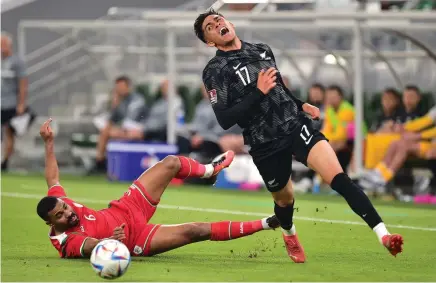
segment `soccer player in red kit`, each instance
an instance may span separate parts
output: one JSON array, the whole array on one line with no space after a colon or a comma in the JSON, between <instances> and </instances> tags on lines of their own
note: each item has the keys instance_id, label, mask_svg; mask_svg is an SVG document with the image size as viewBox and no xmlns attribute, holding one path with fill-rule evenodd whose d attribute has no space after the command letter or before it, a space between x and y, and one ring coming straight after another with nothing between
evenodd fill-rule
<instances>
[{"instance_id":1,"label":"soccer player in red kit","mask_svg":"<svg viewBox=\"0 0 436 283\"><path fill-rule=\"evenodd\" d=\"M89 257L93 249L99 241L109 238L119 240L127 246L133 256L149 256L178 248L191 243L208 240L215 241L226 241L250 235L259 231L279 228L279 222L275 216L259 220L244 222L227 221L208 223L188 223L176 225L161 225L148 223L155 211L161 196L167 186L173 178L183 179L189 177L209 178L216 175L223 169L230 165L234 157L234 153L229 151L215 158L211 164L203 165L192 159L181 156L168 156L145 172L130 186L128 191L119 199L111 202L108 208L100 210L93 210L67 197L64 189L59 182L59 171L54 151L54 138L49 119L41 126L40 134L45 143L45 173L47 184L49 188L47 196L41 199L37 206L37 213L50 227L49 236L53 245L58 251L60 256L64 258Z\"/></svg>"}]
</instances>

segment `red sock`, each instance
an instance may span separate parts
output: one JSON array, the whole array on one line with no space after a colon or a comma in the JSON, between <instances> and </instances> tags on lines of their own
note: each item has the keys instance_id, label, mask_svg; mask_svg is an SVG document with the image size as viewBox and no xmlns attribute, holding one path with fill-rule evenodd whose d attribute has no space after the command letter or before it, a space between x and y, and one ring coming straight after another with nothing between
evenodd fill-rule
<instances>
[{"instance_id":1,"label":"red sock","mask_svg":"<svg viewBox=\"0 0 436 283\"><path fill-rule=\"evenodd\" d=\"M216 222L211 224L211 241L225 241L234 239L250 235L259 231L263 230L262 222L260 219L255 221L243 222L234 222L230 221Z\"/></svg>"},{"instance_id":2,"label":"red sock","mask_svg":"<svg viewBox=\"0 0 436 283\"><path fill-rule=\"evenodd\" d=\"M188 177L203 177L205 173L206 169L205 165L201 164L195 160L189 158L184 156L176 156L178 157L181 164L181 166L179 172L177 173L176 178L180 179L184 179Z\"/></svg>"}]
</instances>

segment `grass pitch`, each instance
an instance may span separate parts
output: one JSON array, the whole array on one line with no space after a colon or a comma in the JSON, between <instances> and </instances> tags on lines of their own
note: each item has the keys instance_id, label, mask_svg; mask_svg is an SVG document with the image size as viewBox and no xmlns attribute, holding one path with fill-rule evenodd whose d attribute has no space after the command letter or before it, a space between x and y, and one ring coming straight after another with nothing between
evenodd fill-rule
<instances>
[{"instance_id":1,"label":"grass pitch","mask_svg":"<svg viewBox=\"0 0 436 283\"><path fill-rule=\"evenodd\" d=\"M379 243L375 235L348 207L345 201L337 196L305 195L297 196L295 221L299 237L306 251L307 259L306 264L295 264L287 257L279 231L263 231L251 236L227 242L205 242L193 244L168 253L148 258L137 258L133 260L127 273L116 281L257 281L431 281L436 281L436 207L418 206L396 203L374 202L391 233L401 233L405 240L405 251L395 259ZM1 218L2 222L1 245L1 281L105 281L96 276L87 260L68 260L58 258L57 251L52 247L48 238L48 228L36 215L36 205L40 197L45 196L46 188L44 177L39 175L26 176L3 174L1 182L2 189ZM153 223L171 224L195 221L248 220L256 219L273 213L273 202L267 192L246 192L222 190L211 187L180 186L168 188L155 215L152 219ZM64 176L62 183L70 197L93 208L105 208L110 200L119 198L129 185L110 183L102 178L83 178Z\"/></svg>"}]
</instances>

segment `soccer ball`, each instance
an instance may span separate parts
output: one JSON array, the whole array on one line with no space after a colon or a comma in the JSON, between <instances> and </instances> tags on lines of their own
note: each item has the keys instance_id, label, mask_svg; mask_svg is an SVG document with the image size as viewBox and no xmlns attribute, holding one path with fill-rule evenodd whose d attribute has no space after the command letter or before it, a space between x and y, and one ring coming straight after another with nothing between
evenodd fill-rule
<instances>
[{"instance_id":1,"label":"soccer ball","mask_svg":"<svg viewBox=\"0 0 436 283\"><path fill-rule=\"evenodd\" d=\"M98 243L92 251L90 259L91 265L95 272L101 277L105 279L114 279L119 277L123 275L127 270L130 264L131 257L128 248L121 242L116 240L108 239L109 240L104 240Z\"/></svg>"}]
</instances>

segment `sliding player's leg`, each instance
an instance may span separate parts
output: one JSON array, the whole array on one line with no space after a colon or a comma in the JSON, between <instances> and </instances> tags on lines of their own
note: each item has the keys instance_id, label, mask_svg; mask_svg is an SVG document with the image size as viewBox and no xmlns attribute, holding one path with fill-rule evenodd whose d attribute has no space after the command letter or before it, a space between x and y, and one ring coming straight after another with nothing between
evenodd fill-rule
<instances>
[{"instance_id":1,"label":"sliding player's leg","mask_svg":"<svg viewBox=\"0 0 436 283\"><path fill-rule=\"evenodd\" d=\"M294 202L295 204L293 189L291 179L290 180L292 169L292 152L291 148L287 148L276 153L263 157L254 156L253 160L261 175L267 188L272 194L274 201L274 211L280 223L281 228L288 255L294 262L299 263L305 262L305 256L304 251L297 237L295 225L293 224Z\"/></svg>"},{"instance_id":2,"label":"sliding player's leg","mask_svg":"<svg viewBox=\"0 0 436 283\"><path fill-rule=\"evenodd\" d=\"M185 179L189 177L204 178L209 178L218 174L223 169L229 166L233 160L234 154L231 150L214 159L211 164L202 164L190 158L183 156L175 156L171 155L166 157L155 165L144 172L134 183L143 191L147 198L156 203L160 200L161 196L166 188L173 178Z\"/></svg>"},{"instance_id":3,"label":"sliding player's leg","mask_svg":"<svg viewBox=\"0 0 436 283\"><path fill-rule=\"evenodd\" d=\"M162 225L156 229L152 236L148 236L148 243L144 243L144 250L143 255L148 256L158 254L172 250L192 243L209 240L214 241L227 241L251 235L260 231L274 229L280 226L276 216L272 216L259 220L242 222L230 221L225 221L209 223L201 223L199 222L174 225Z\"/></svg>"},{"instance_id":4,"label":"sliding player's leg","mask_svg":"<svg viewBox=\"0 0 436 283\"><path fill-rule=\"evenodd\" d=\"M402 251L403 238L399 235L390 235L376 210L362 189L350 179L348 175L344 173L338 161L335 153L329 144L326 140L322 140L314 144L309 153L307 160L308 165L321 175L322 178L330 185L332 189L336 191L343 196L353 211L363 219L376 234L379 240L390 252L394 256Z\"/></svg>"}]
</instances>

